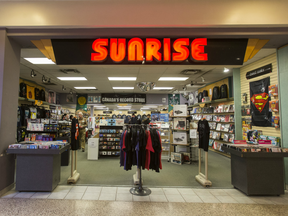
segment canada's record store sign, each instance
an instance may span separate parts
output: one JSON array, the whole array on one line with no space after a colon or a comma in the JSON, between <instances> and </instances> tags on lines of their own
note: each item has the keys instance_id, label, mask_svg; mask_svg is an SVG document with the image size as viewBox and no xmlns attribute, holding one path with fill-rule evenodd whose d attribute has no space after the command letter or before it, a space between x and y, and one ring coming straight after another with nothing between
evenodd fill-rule
<instances>
[{"instance_id":1,"label":"canada's record store sign","mask_svg":"<svg viewBox=\"0 0 288 216\"><path fill-rule=\"evenodd\" d=\"M146 102L146 94L127 94L107 93L103 93L105 94L101 94L101 102L104 103L138 103L145 104Z\"/></svg>"},{"instance_id":2,"label":"canada's record store sign","mask_svg":"<svg viewBox=\"0 0 288 216\"><path fill-rule=\"evenodd\" d=\"M79 64L83 65L120 64L146 64L159 65L164 64L169 65L189 65L193 64L200 65L242 65L246 49L248 39L218 39L196 38L120 38L116 38L78 39L52 39L52 43L57 65L75 65Z\"/></svg>"}]
</instances>

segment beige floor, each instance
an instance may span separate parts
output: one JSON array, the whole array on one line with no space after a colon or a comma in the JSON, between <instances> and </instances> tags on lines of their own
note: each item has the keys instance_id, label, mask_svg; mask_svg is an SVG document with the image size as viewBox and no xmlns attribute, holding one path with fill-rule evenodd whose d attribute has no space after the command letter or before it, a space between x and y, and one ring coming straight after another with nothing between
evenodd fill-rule
<instances>
[{"instance_id":1,"label":"beige floor","mask_svg":"<svg viewBox=\"0 0 288 216\"><path fill-rule=\"evenodd\" d=\"M247 196L235 189L202 189L180 188L151 188L153 194L144 197L134 196L129 193L130 188L122 187L105 187L83 186L58 186L52 193L30 192L19 192L12 190L1 197L0 202L0 215L91 215L155 215L251 215L288 215L288 191L285 195L269 197L263 197Z\"/></svg>"}]
</instances>

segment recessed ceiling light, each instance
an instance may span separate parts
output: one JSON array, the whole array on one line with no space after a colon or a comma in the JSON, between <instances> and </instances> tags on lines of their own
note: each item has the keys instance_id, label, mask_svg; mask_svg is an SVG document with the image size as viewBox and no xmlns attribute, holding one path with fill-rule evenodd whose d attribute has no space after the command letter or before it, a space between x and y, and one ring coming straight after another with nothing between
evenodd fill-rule
<instances>
[{"instance_id":1,"label":"recessed ceiling light","mask_svg":"<svg viewBox=\"0 0 288 216\"><path fill-rule=\"evenodd\" d=\"M175 87L154 87L153 90L170 90L174 88Z\"/></svg>"},{"instance_id":2,"label":"recessed ceiling light","mask_svg":"<svg viewBox=\"0 0 288 216\"><path fill-rule=\"evenodd\" d=\"M137 77L109 77L107 78L111 81L136 81Z\"/></svg>"},{"instance_id":3,"label":"recessed ceiling light","mask_svg":"<svg viewBox=\"0 0 288 216\"><path fill-rule=\"evenodd\" d=\"M117 89L121 90L119 89L123 90L127 89L128 90L132 90L135 88L133 87L113 87L113 89L117 90Z\"/></svg>"},{"instance_id":4,"label":"recessed ceiling light","mask_svg":"<svg viewBox=\"0 0 288 216\"><path fill-rule=\"evenodd\" d=\"M224 68L223 72L226 73L230 71L229 69L224 67Z\"/></svg>"},{"instance_id":5,"label":"recessed ceiling light","mask_svg":"<svg viewBox=\"0 0 288 216\"><path fill-rule=\"evenodd\" d=\"M33 64L55 64L53 61L47 58L23 58Z\"/></svg>"},{"instance_id":6,"label":"recessed ceiling light","mask_svg":"<svg viewBox=\"0 0 288 216\"><path fill-rule=\"evenodd\" d=\"M84 77L56 77L60 80L65 81L85 81L88 80Z\"/></svg>"},{"instance_id":7,"label":"recessed ceiling light","mask_svg":"<svg viewBox=\"0 0 288 216\"><path fill-rule=\"evenodd\" d=\"M161 77L157 80L160 81L184 81L190 78L188 77Z\"/></svg>"},{"instance_id":8,"label":"recessed ceiling light","mask_svg":"<svg viewBox=\"0 0 288 216\"><path fill-rule=\"evenodd\" d=\"M76 89L96 89L96 87L73 87Z\"/></svg>"}]
</instances>

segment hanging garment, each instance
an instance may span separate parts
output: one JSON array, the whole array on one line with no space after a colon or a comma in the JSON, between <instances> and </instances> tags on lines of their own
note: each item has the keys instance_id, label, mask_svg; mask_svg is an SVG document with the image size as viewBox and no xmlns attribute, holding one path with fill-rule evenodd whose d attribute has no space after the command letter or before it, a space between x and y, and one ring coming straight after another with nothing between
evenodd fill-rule
<instances>
[{"instance_id":1,"label":"hanging garment","mask_svg":"<svg viewBox=\"0 0 288 216\"><path fill-rule=\"evenodd\" d=\"M198 128L197 130L199 133L199 148L201 148L205 150L203 151L208 151L209 141L210 128L207 120L203 119L205 120L199 120L198 124Z\"/></svg>"},{"instance_id":2,"label":"hanging garment","mask_svg":"<svg viewBox=\"0 0 288 216\"><path fill-rule=\"evenodd\" d=\"M146 152L146 156L145 167L148 171L149 170L150 164L150 158L151 152L155 152L154 151L152 144L152 140L151 138L150 131L147 131L147 139Z\"/></svg>"},{"instance_id":3,"label":"hanging garment","mask_svg":"<svg viewBox=\"0 0 288 216\"><path fill-rule=\"evenodd\" d=\"M161 151L162 151L160 142L158 133L157 133L156 129L150 129L150 133L151 137L152 145L154 151L151 151L150 154L150 161L149 168L156 171L157 172L159 172L160 162L160 157Z\"/></svg>"},{"instance_id":4,"label":"hanging garment","mask_svg":"<svg viewBox=\"0 0 288 216\"><path fill-rule=\"evenodd\" d=\"M20 89L19 96L22 97L27 98L27 85L24 83L20 83L20 87L19 91Z\"/></svg>"},{"instance_id":5,"label":"hanging garment","mask_svg":"<svg viewBox=\"0 0 288 216\"><path fill-rule=\"evenodd\" d=\"M27 88L27 97L28 99L32 99L35 100L35 88L27 85L26 90Z\"/></svg>"},{"instance_id":6,"label":"hanging garment","mask_svg":"<svg viewBox=\"0 0 288 216\"><path fill-rule=\"evenodd\" d=\"M261 80L253 82L250 82L250 103L252 119L252 123L254 126L269 127L271 126L271 118L272 114L269 110L269 103L270 99L269 95L268 88L270 84L270 77L268 77Z\"/></svg>"},{"instance_id":7,"label":"hanging garment","mask_svg":"<svg viewBox=\"0 0 288 216\"><path fill-rule=\"evenodd\" d=\"M228 98L228 88L226 84L222 84L224 85L221 85L220 90L221 98Z\"/></svg>"},{"instance_id":8,"label":"hanging garment","mask_svg":"<svg viewBox=\"0 0 288 216\"><path fill-rule=\"evenodd\" d=\"M219 87L217 86L216 85L213 89L213 91L212 100L216 100L221 98L220 92L219 91Z\"/></svg>"},{"instance_id":9,"label":"hanging garment","mask_svg":"<svg viewBox=\"0 0 288 216\"><path fill-rule=\"evenodd\" d=\"M72 119L71 130L71 149L74 150L78 150L79 148L79 132L78 123L78 119L74 118Z\"/></svg>"}]
</instances>

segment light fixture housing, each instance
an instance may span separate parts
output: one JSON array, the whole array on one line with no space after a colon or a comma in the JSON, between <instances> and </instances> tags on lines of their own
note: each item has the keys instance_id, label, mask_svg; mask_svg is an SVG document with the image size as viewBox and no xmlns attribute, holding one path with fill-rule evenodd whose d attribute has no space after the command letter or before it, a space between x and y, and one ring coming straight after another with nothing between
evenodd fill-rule
<instances>
[{"instance_id":1,"label":"light fixture housing","mask_svg":"<svg viewBox=\"0 0 288 216\"><path fill-rule=\"evenodd\" d=\"M33 79L36 75L37 77L37 75L33 69L31 71L31 76Z\"/></svg>"},{"instance_id":2,"label":"light fixture housing","mask_svg":"<svg viewBox=\"0 0 288 216\"><path fill-rule=\"evenodd\" d=\"M142 92L147 92L151 90L155 87L155 83L151 82L139 82L138 81L137 86Z\"/></svg>"},{"instance_id":3,"label":"light fixture housing","mask_svg":"<svg viewBox=\"0 0 288 216\"><path fill-rule=\"evenodd\" d=\"M62 86L62 91L65 91L67 89L63 86L65 85Z\"/></svg>"},{"instance_id":4,"label":"light fixture housing","mask_svg":"<svg viewBox=\"0 0 288 216\"><path fill-rule=\"evenodd\" d=\"M137 77L108 77L109 81L136 81Z\"/></svg>"},{"instance_id":5,"label":"light fixture housing","mask_svg":"<svg viewBox=\"0 0 288 216\"><path fill-rule=\"evenodd\" d=\"M114 90L132 90L135 88L133 87L113 87Z\"/></svg>"},{"instance_id":6,"label":"light fixture housing","mask_svg":"<svg viewBox=\"0 0 288 216\"><path fill-rule=\"evenodd\" d=\"M43 74L42 79L42 83L47 83L48 81L48 80Z\"/></svg>"},{"instance_id":7,"label":"light fixture housing","mask_svg":"<svg viewBox=\"0 0 288 216\"><path fill-rule=\"evenodd\" d=\"M69 94L73 94L73 92L70 88Z\"/></svg>"},{"instance_id":8,"label":"light fixture housing","mask_svg":"<svg viewBox=\"0 0 288 216\"><path fill-rule=\"evenodd\" d=\"M153 90L170 90L174 88L175 87L154 87Z\"/></svg>"},{"instance_id":9,"label":"light fixture housing","mask_svg":"<svg viewBox=\"0 0 288 216\"><path fill-rule=\"evenodd\" d=\"M73 87L76 89L86 90L89 89L96 89L96 87Z\"/></svg>"},{"instance_id":10,"label":"light fixture housing","mask_svg":"<svg viewBox=\"0 0 288 216\"><path fill-rule=\"evenodd\" d=\"M53 61L47 58L23 58L33 64L55 64Z\"/></svg>"},{"instance_id":11,"label":"light fixture housing","mask_svg":"<svg viewBox=\"0 0 288 216\"><path fill-rule=\"evenodd\" d=\"M86 81L88 80L84 77L58 77L56 78L62 81Z\"/></svg>"},{"instance_id":12,"label":"light fixture housing","mask_svg":"<svg viewBox=\"0 0 288 216\"><path fill-rule=\"evenodd\" d=\"M224 68L223 72L226 73L230 71L231 70L225 67Z\"/></svg>"},{"instance_id":13,"label":"light fixture housing","mask_svg":"<svg viewBox=\"0 0 288 216\"><path fill-rule=\"evenodd\" d=\"M190 78L188 77L161 77L157 80L160 81L185 81Z\"/></svg>"}]
</instances>

